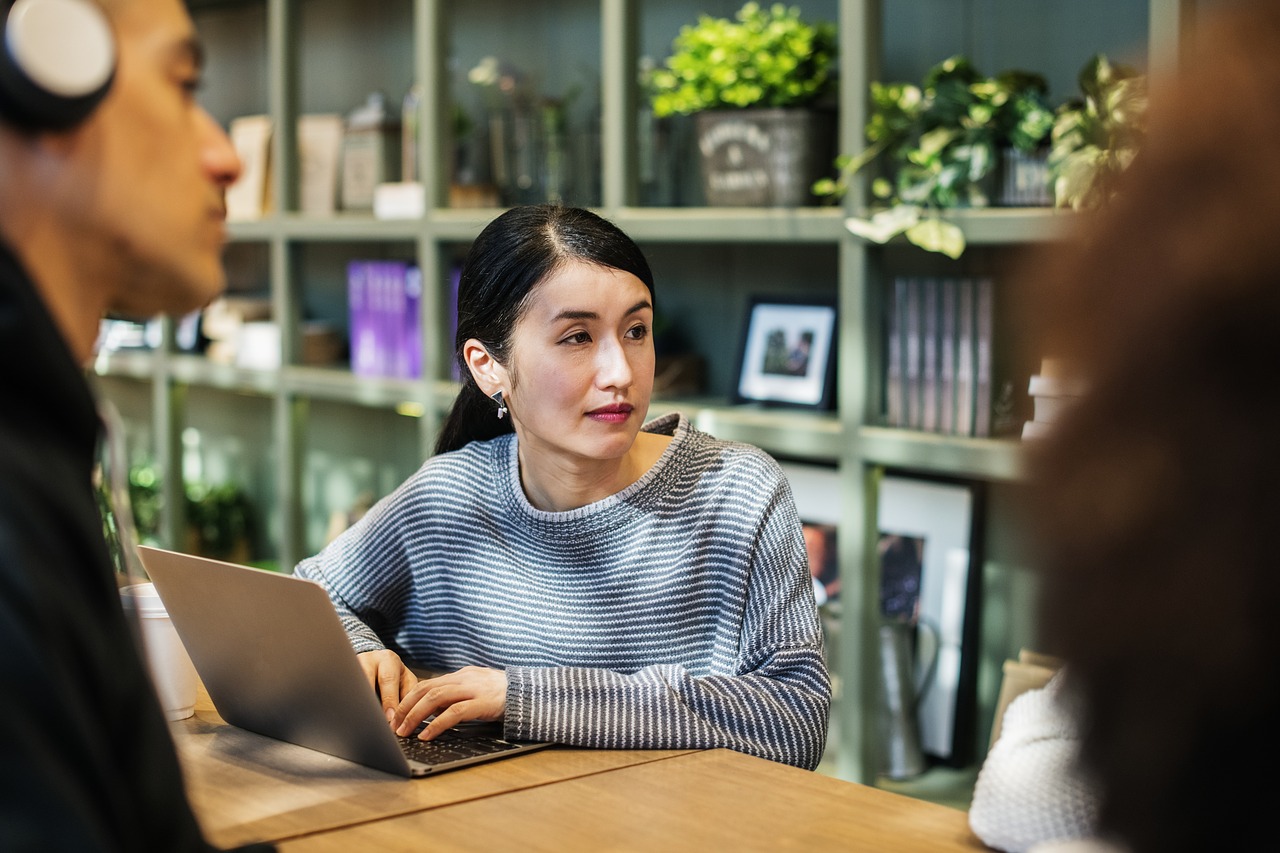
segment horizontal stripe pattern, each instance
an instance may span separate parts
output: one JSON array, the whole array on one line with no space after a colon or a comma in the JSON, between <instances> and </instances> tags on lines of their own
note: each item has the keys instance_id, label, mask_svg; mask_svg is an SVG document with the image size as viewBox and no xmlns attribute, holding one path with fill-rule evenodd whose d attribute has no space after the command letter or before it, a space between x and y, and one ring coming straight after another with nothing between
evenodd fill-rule
<instances>
[{"instance_id":1,"label":"horizontal stripe pattern","mask_svg":"<svg viewBox=\"0 0 1280 853\"><path fill-rule=\"evenodd\" d=\"M325 585L358 652L388 647L424 669L453 670L468 665L502 668L508 675L506 727L508 737L604 748L730 748L802 767L816 767L824 745L831 693L801 527L789 485L774 459L750 445L718 440L691 427L683 416L670 415L647 424L645 430L674 436L663 456L644 477L614 496L573 511L550 513L532 507L521 487L514 434L432 457L406 482L318 555L299 563L296 573Z\"/></svg>"}]
</instances>

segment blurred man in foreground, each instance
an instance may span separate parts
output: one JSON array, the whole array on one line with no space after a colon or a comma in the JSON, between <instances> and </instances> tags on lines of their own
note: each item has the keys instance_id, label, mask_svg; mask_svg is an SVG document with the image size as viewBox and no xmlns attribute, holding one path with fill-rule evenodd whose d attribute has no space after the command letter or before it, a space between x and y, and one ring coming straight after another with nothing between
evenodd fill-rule
<instances>
[{"instance_id":1,"label":"blurred man in foreground","mask_svg":"<svg viewBox=\"0 0 1280 853\"><path fill-rule=\"evenodd\" d=\"M172 740L122 610L90 479L102 427L82 369L93 349L101 317L108 312L140 317L188 312L209 302L223 288L224 192L241 168L226 135L194 100L203 61L191 20L180 0L22 0L0 4L5 30L0 52L0 523L0 802L0 837L6 850L208 850L186 798Z\"/></svg>"}]
</instances>

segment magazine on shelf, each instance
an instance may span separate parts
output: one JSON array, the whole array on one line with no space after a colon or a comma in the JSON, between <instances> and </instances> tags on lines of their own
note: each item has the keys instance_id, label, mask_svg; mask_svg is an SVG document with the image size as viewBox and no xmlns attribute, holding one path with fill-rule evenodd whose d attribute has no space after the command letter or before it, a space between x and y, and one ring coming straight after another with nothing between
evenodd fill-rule
<instances>
[{"instance_id":1,"label":"magazine on shelf","mask_svg":"<svg viewBox=\"0 0 1280 853\"><path fill-rule=\"evenodd\" d=\"M422 288L421 272L415 265L401 261L354 260L348 263L348 289L351 371L357 375L399 378L419 378L422 371L422 336L420 319Z\"/></svg>"},{"instance_id":2,"label":"magazine on shelf","mask_svg":"<svg viewBox=\"0 0 1280 853\"><path fill-rule=\"evenodd\" d=\"M954 280L942 280L940 292L941 300L940 316L938 381L939 385L939 408L938 431L945 434L954 434L956 430L956 367L957 291L958 283Z\"/></svg>"},{"instance_id":3,"label":"magazine on shelf","mask_svg":"<svg viewBox=\"0 0 1280 853\"><path fill-rule=\"evenodd\" d=\"M907 283L906 279L899 277L894 280L893 288L886 301L885 357L886 373L884 387L886 406L886 425L892 427L905 427L903 376L904 364L904 320Z\"/></svg>"},{"instance_id":4,"label":"magazine on shelf","mask_svg":"<svg viewBox=\"0 0 1280 853\"><path fill-rule=\"evenodd\" d=\"M922 422L922 395L921 391L922 375L921 324L922 324L921 293L918 278L907 279L906 296L906 307L903 318L905 326L904 396L906 417L904 426L914 429L920 429Z\"/></svg>"},{"instance_id":5,"label":"magazine on shelf","mask_svg":"<svg viewBox=\"0 0 1280 853\"><path fill-rule=\"evenodd\" d=\"M994 302L993 284L991 278L979 278L974 281L975 345L975 390L973 436L988 437L992 435L993 387L994 383L993 368Z\"/></svg>"},{"instance_id":6,"label":"magazine on shelf","mask_svg":"<svg viewBox=\"0 0 1280 853\"><path fill-rule=\"evenodd\" d=\"M995 295L992 279L984 277L903 277L896 278L886 303L884 396L886 425L944 434L987 437L995 434L997 425L993 412L997 405L1010 406L1005 394L997 401L993 390L996 382Z\"/></svg>"},{"instance_id":7,"label":"magazine on shelf","mask_svg":"<svg viewBox=\"0 0 1280 853\"><path fill-rule=\"evenodd\" d=\"M957 331L956 371L955 388L955 434L966 436L973 435L975 399L975 348L974 285L971 279L963 279L957 282Z\"/></svg>"},{"instance_id":8,"label":"magazine on shelf","mask_svg":"<svg viewBox=\"0 0 1280 853\"><path fill-rule=\"evenodd\" d=\"M939 352L940 348L939 299L940 281L936 278L926 278L921 281L922 294L921 299L922 322L921 339L921 393L922 397L920 429L930 432L939 432Z\"/></svg>"}]
</instances>

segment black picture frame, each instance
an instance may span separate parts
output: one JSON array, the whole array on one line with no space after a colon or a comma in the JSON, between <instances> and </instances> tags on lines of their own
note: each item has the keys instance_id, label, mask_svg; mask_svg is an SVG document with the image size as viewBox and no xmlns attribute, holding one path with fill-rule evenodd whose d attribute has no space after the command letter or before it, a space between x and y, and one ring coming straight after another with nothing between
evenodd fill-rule
<instances>
[{"instance_id":1,"label":"black picture frame","mask_svg":"<svg viewBox=\"0 0 1280 853\"><path fill-rule=\"evenodd\" d=\"M739 347L739 372L732 394L732 402L828 410L833 407L835 395L835 362L838 314L834 298L757 296L750 296Z\"/></svg>"},{"instance_id":2,"label":"black picture frame","mask_svg":"<svg viewBox=\"0 0 1280 853\"><path fill-rule=\"evenodd\" d=\"M936 762L955 767L963 767L974 759L974 743L981 572L983 563L983 511L986 493L981 483L943 477L925 477L900 471L888 471L880 478L877 492L878 552L880 579L880 613L883 623L898 622L915 628L916 676L920 691L916 712L922 751ZM917 559L887 560L895 544L915 553Z\"/></svg>"}]
</instances>

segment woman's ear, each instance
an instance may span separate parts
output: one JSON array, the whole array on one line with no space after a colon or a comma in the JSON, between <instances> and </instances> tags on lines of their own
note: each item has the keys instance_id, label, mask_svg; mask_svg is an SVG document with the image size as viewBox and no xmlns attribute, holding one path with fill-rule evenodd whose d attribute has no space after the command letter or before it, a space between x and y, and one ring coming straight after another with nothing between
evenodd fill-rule
<instances>
[{"instance_id":1,"label":"woman's ear","mask_svg":"<svg viewBox=\"0 0 1280 853\"><path fill-rule=\"evenodd\" d=\"M507 387L506 369L492 356L484 345L476 339L470 338L463 344L463 357L477 385L486 396L491 396L498 391L504 391Z\"/></svg>"}]
</instances>

